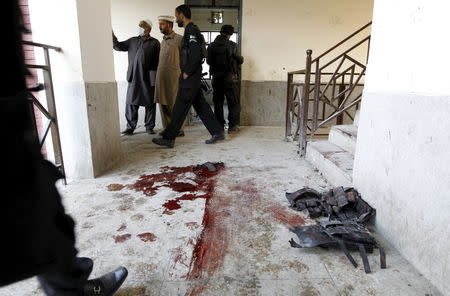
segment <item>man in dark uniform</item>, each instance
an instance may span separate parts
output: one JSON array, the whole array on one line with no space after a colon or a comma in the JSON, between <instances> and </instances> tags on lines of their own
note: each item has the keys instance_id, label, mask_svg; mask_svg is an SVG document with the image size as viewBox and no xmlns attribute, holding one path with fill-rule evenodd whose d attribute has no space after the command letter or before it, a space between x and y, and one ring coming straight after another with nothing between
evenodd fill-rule
<instances>
[{"instance_id":1,"label":"man in dark uniform","mask_svg":"<svg viewBox=\"0 0 450 296\"><path fill-rule=\"evenodd\" d=\"M112 296L123 283L128 273L123 266L99 278L88 280L93 267L93 259L76 257L74 221L66 214L55 184L62 175L55 166L43 158L40 152L39 138L35 129L33 116L30 109L29 95L26 89L25 80L26 71L21 41L22 21L18 1L3 1L0 5L0 17L5 25L0 27L0 32L4 42L0 56L3 71L8 74L3 76L0 91L0 125L5 126L15 126L3 132L2 155L7 155L2 162L2 168L5 174L0 180L0 188L2 188L2 203L0 221L2 228L2 267L0 271L0 287L37 275L46 296ZM15 295L24 295L23 291L17 291ZM12 186L18 182L19 186Z\"/></svg>"},{"instance_id":2,"label":"man in dark uniform","mask_svg":"<svg viewBox=\"0 0 450 296\"><path fill-rule=\"evenodd\" d=\"M139 23L140 31L140 35L129 39L123 42L119 42L113 32L113 46L116 51L128 51L128 67L127 76L128 86L126 102L126 109L125 114L127 122L127 129L122 133L132 135L138 123L138 112L139 106L145 106L145 125L147 133L151 134L155 134L154 130L156 113L156 104L154 101L154 97L156 74L159 58L160 44L158 40L150 36L152 26L150 20L144 20Z\"/></svg>"},{"instance_id":3,"label":"man in dark uniform","mask_svg":"<svg viewBox=\"0 0 450 296\"><path fill-rule=\"evenodd\" d=\"M193 106L202 121L212 136L212 137L204 143L208 144L212 144L220 140L225 139L223 127L216 119L210 107L204 98L201 90L202 60L205 54L202 49L204 45L204 40L197 26L192 23L191 18L191 9L186 5L180 5L175 9L176 20L179 27L184 27L185 29L180 56L180 65L181 71L178 94L173 111L173 115L172 120L162 134L162 138L152 139L155 144L168 147L173 148L176 136L178 135L191 106Z\"/></svg>"},{"instance_id":4,"label":"man in dark uniform","mask_svg":"<svg viewBox=\"0 0 450 296\"><path fill-rule=\"evenodd\" d=\"M210 71L212 78L214 112L217 119L224 127L225 123L223 106L226 96L229 111L228 120L229 127L227 131L238 131L240 122L240 103L238 91L238 87L233 76L238 74L238 68L243 62L243 57L237 53L237 47L235 43L229 40L235 31L232 25L224 25L221 29L220 35L212 42L208 48L207 62L210 66Z\"/></svg>"}]
</instances>

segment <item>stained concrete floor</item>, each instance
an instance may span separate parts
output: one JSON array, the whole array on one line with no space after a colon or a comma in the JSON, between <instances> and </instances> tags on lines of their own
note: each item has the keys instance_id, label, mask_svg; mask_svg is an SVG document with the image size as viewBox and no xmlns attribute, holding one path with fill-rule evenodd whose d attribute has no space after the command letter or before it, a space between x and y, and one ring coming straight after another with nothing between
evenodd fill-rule
<instances>
[{"instance_id":1,"label":"stained concrete floor","mask_svg":"<svg viewBox=\"0 0 450 296\"><path fill-rule=\"evenodd\" d=\"M127 266L130 275L117 296L182 295L403 295L440 295L437 290L387 243L379 238L387 253L387 270L380 270L378 253L369 256L373 273L368 275L363 272L361 259L355 254L360 266L355 269L339 251L318 249L292 249L288 242L293 236L288 227L314 222L289 208L283 193L308 186L322 191L330 186L309 164L297 157L295 144L283 141L283 129L258 127L246 128L219 144L211 146L202 143L209 136L203 127L195 127L187 129L187 137L177 140L175 149L170 150L154 146L149 136L143 133L124 138L123 145L124 156L114 170L98 179L72 182L61 190L67 210L77 221L78 247L81 255L93 258L95 262L93 276L97 276L120 265ZM181 195L163 182L152 184L162 186L154 192L137 191L128 185L136 184L141 175L160 174L165 166L183 167L207 162L224 162L226 168L200 188L201 194L210 194L209 199L201 198L177 201L180 208L168 210L166 205ZM0 295L43 295L34 278L0 289ZM195 184L192 173L180 172L174 181Z\"/></svg>"}]
</instances>

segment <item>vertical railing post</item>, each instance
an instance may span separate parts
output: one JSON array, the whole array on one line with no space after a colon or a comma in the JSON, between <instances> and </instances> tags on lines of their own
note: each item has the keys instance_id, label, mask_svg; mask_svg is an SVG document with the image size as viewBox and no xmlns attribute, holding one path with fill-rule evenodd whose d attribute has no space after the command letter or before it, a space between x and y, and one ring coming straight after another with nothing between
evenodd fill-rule
<instances>
[{"instance_id":1,"label":"vertical railing post","mask_svg":"<svg viewBox=\"0 0 450 296\"><path fill-rule=\"evenodd\" d=\"M339 86L339 93L342 93L345 89L345 75L343 75L342 78L341 83ZM339 114L341 115L337 116L336 124L338 125L342 125L343 124L343 120L344 118L343 114ZM338 105L339 107L342 103L345 97L345 94L341 94L338 98ZM335 111L340 111L339 109Z\"/></svg>"},{"instance_id":2,"label":"vertical railing post","mask_svg":"<svg viewBox=\"0 0 450 296\"><path fill-rule=\"evenodd\" d=\"M47 104L48 111L52 118L51 132L55 159L55 163L61 167L61 172L64 173L65 171L63 158L60 137L57 115L55 100L51 68L49 50L48 48L43 48L44 52L45 66L47 66L47 69L43 71L43 74L45 89ZM66 183L65 175L64 177L64 182Z\"/></svg>"},{"instance_id":3,"label":"vertical railing post","mask_svg":"<svg viewBox=\"0 0 450 296\"><path fill-rule=\"evenodd\" d=\"M320 92L321 76L321 72L319 64L319 60L316 61L315 78L314 101L313 108L312 121L311 140L312 140L314 132L317 130L318 114L319 102Z\"/></svg>"},{"instance_id":4,"label":"vertical railing post","mask_svg":"<svg viewBox=\"0 0 450 296\"><path fill-rule=\"evenodd\" d=\"M306 152L306 144L307 146L306 140L307 134L308 112L309 100L310 88L311 70L312 52L311 48L306 51L307 54L306 63L305 80L303 92L303 96L300 101L299 108L299 135L299 153L301 157L305 156Z\"/></svg>"},{"instance_id":5,"label":"vertical railing post","mask_svg":"<svg viewBox=\"0 0 450 296\"><path fill-rule=\"evenodd\" d=\"M289 73L288 74L287 85L287 89L286 110L286 118L285 137L287 141L288 137L292 136L292 123L291 114L293 107L293 90L292 86L293 80L293 74Z\"/></svg>"}]
</instances>

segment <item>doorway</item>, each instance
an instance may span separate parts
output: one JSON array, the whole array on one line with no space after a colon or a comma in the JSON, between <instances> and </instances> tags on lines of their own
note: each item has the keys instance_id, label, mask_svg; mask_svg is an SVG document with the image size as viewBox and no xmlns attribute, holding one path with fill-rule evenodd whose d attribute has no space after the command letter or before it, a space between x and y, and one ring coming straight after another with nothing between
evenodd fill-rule
<instances>
[{"instance_id":1,"label":"doorway","mask_svg":"<svg viewBox=\"0 0 450 296\"><path fill-rule=\"evenodd\" d=\"M235 31L230 40L234 41L237 45L238 53L241 54L241 31L242 5L241 0L186 0L185 3L190 6L192 14L192 20L197 25L205 39L207 48L220 33L221 27L226 24L232 25L235 29ZM211 90L211 77L209 71L209 66L205 61L202 66L202 72L208 74L204 77L205 81L209 86ZM195 113L192 109L188 120L188 124L200 123L200 120L196 117ZM205 99L211 106L213 105L212 96L212 91L205 93ZM241 74L239 68L239 73L237 77L238 90L238 94L240 94L241 82ZM225 114L229 108L225 108Z\"/></svg>"}]
</instances>

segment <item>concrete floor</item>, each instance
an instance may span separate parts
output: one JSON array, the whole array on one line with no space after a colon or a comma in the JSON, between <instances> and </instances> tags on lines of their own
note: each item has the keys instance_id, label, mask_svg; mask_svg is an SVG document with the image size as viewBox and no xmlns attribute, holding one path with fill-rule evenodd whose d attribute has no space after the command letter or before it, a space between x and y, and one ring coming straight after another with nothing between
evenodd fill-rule
<instances>
[{"instance_id":1,"label":"concrete floor","mask_svg":"<svg viewBox=\"0 0 450 296\"><path fill-rule=\"evenodd\" d=\"M315 223L288 207L284 194L306 186L321 190L329 188L329 184L308 164L297 157L295 144L283 141L283 129L258 127L245 128L238 134L229 135L226 141L211 147L202 143L209 136L203 127L187 128L187 136L178 140L175 149L158 148L150 142L151 138L143 133L124 138L123 147L125 155L115 170L98 179L73 182L61 189L67 210L77 220L78 247L81 255L93 258L95 262L93 276L97 276L120 265L127 266L130 275L117 296L182 295L394 295L442 295L384 240L378 238L387 251L387 270L380 270L378 252L369 256L373 274L364 274L360 257L355 254L360 267L355 269L338 250L292 249L288 242L293 236L289 230L290 226ZM179 201L180 208L169 211L163 207L169 201L182 195L163 185L153 196L126 186L134 184L143 175L160 173L163 166L183 167L207 162L224 162L227 167L200 189L211 194L210 198ZM43 295L35 280L32 279L0 289L0 295ZM192 184L192 173L178 175L179 181Z\"/></svg>"}]
</instances>

